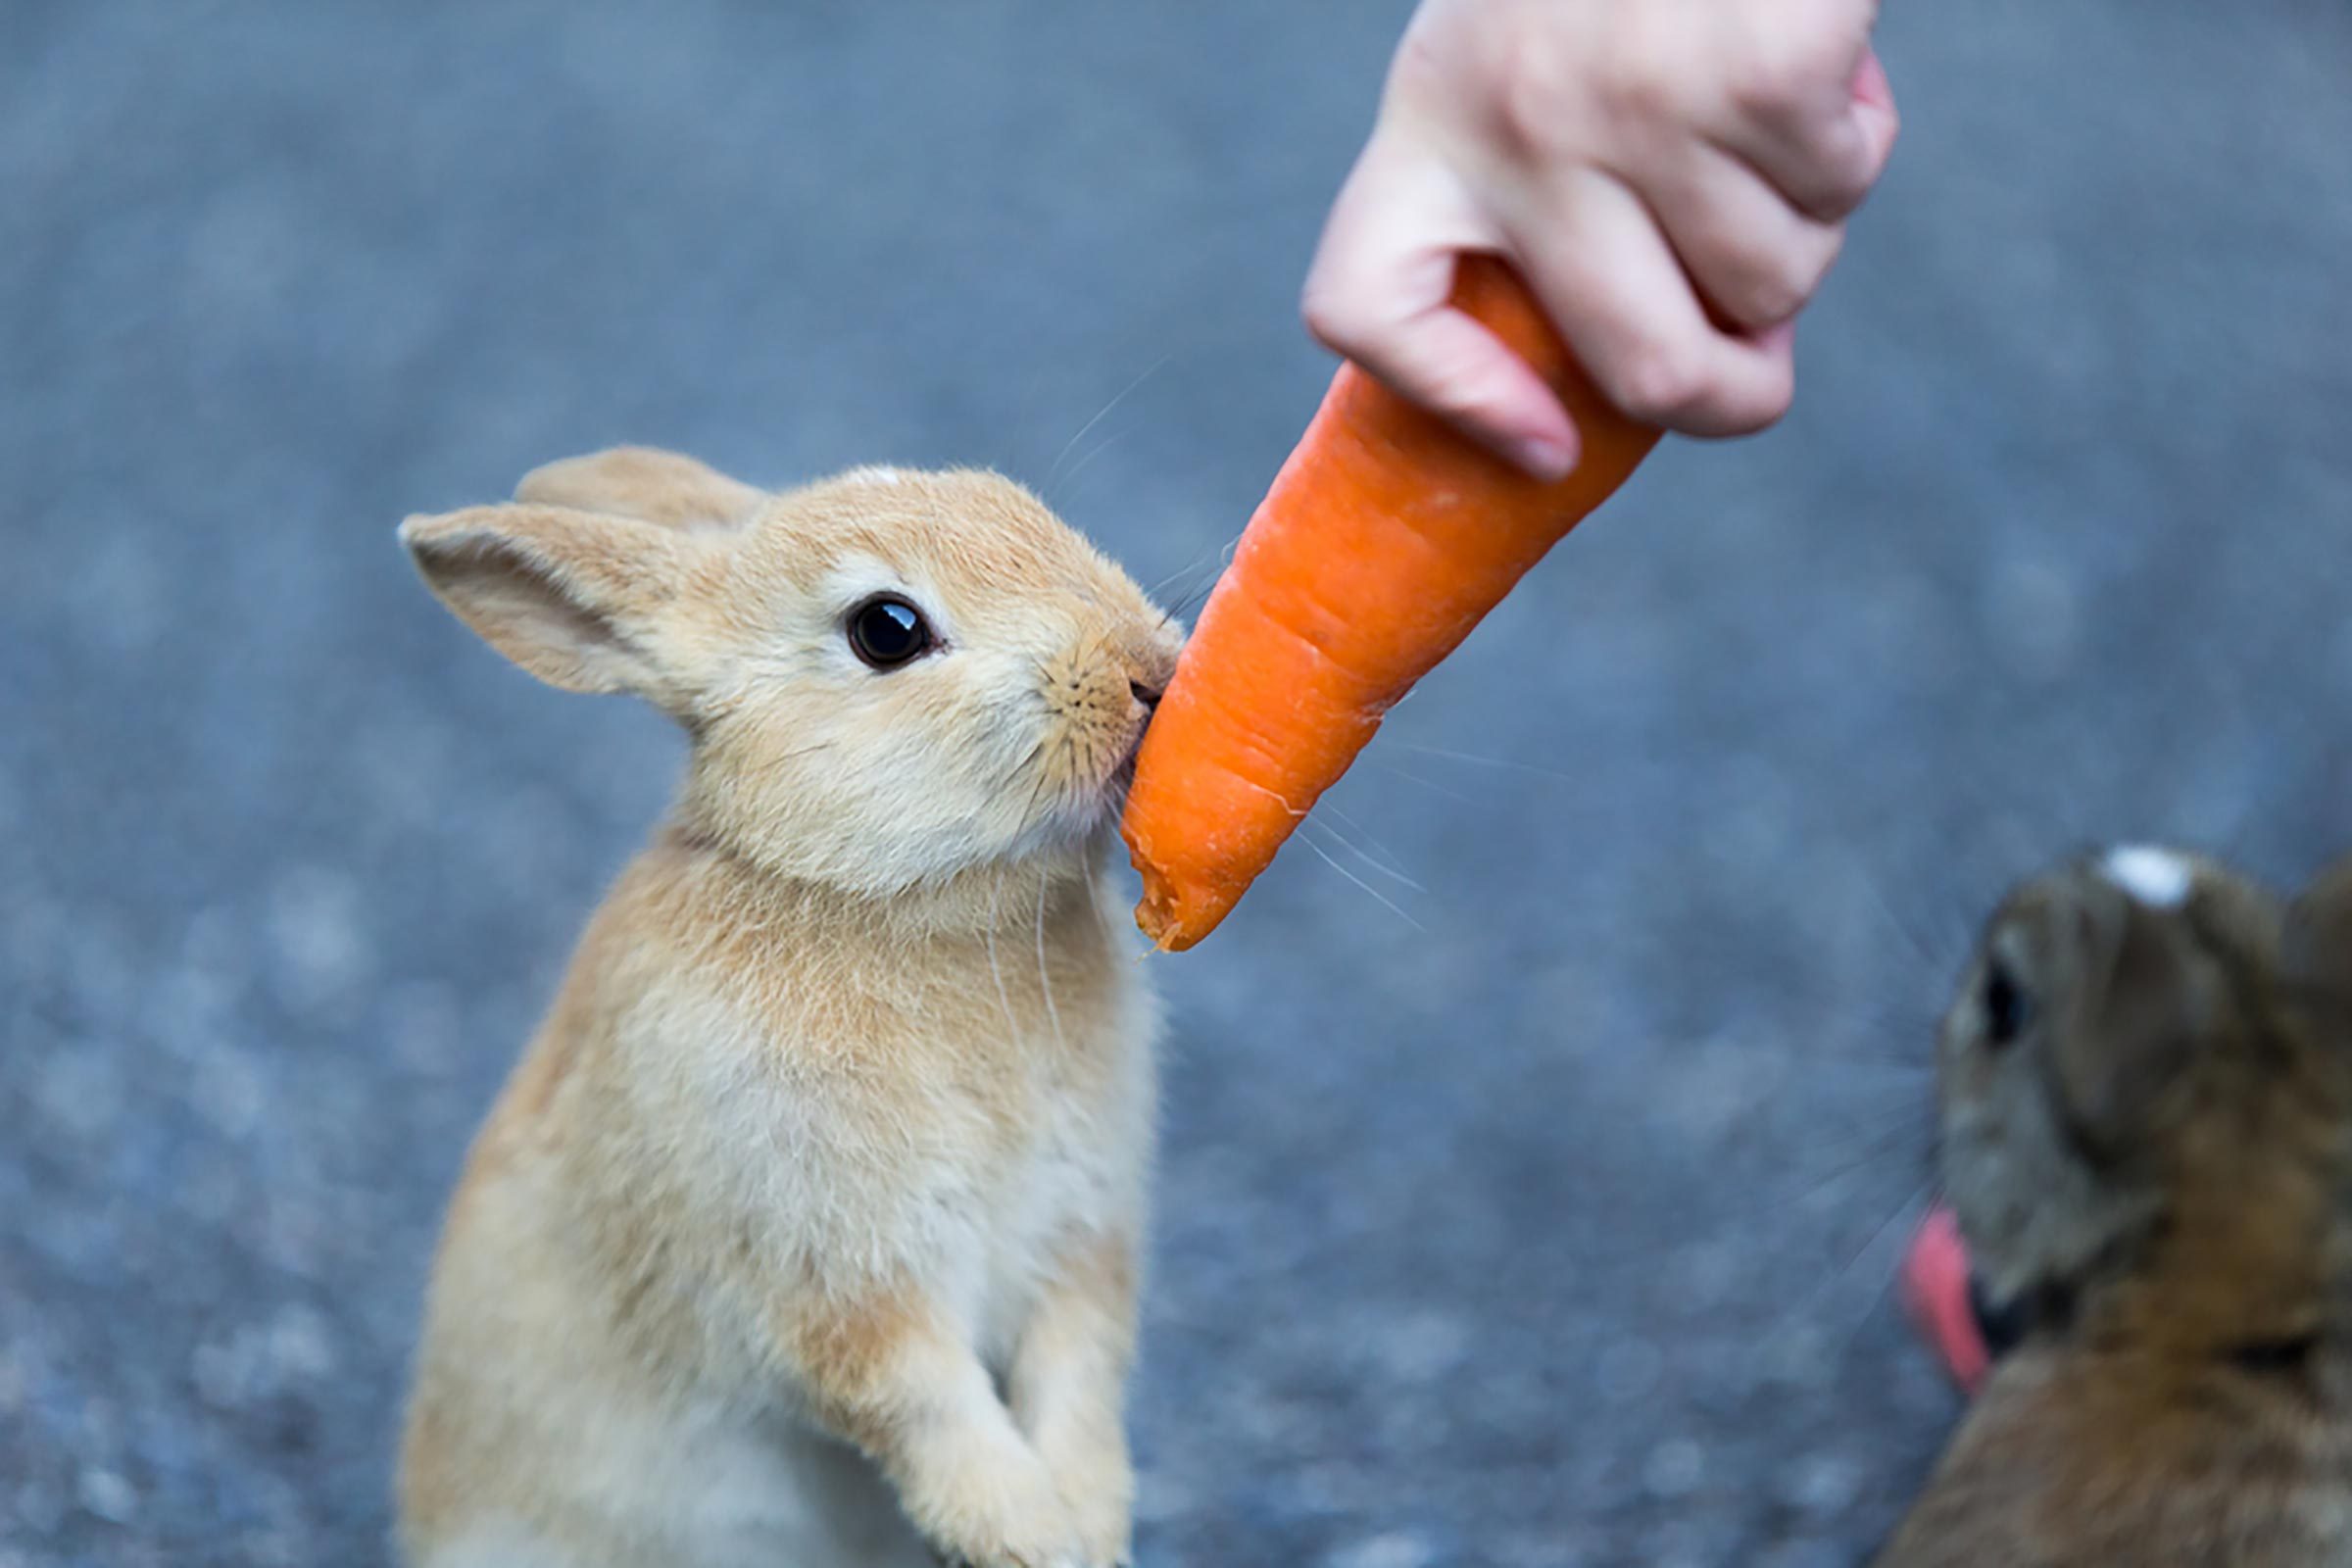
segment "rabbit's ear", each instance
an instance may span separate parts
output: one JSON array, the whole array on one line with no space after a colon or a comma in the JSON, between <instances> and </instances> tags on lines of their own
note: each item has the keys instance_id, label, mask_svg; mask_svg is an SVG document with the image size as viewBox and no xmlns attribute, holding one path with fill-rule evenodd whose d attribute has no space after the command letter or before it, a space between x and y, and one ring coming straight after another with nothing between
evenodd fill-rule
<instances>
[{"instance_id":1,"label":"rabbit's ear","mask_svg":"<svg viewBox=\"0 0 2352 1568\"><path fill-rule=\"evenodd\" d=\"M2298 897L2291 907L2288 922L2287 968L2290 976L2346 1004L2352 1004L2352 856L2331 862Z\"/></svg>"},{"instance_id":2,"label":"rabbit's ear","mask_svg":"<svg viewBox=\"0 0 2352 1568\"><path fill-rule=\"evenodd\" d=\"M565 507L683 528L734 528L750 520L767 497L765 493L683 455L642 447L615 447L602 452L554 462L529 472L515 489L514 501Z\"/></svg>"},{"instance_id":3,"label":"rabbit's ear","mask_svg":"<svg viewBox=\"0 0 2352 1568\"><path fill-rule=\"evenodd\" d=\"M2075 1015L2057 1036L2054 1054L2059 1085L2076 1127L2101 1145L2127 1139L2193 1053L2197 1040L2214 1029L2226 1001L2185 923L2174 911L2150 909L2129 896L2104 888L2079 907L2081 985Z\"/></svg>"},{"instance_id":4,"label":"rabbit's ear","mask_svg":"<svg viewBox=\"0 0 2352 1568\"><path fill-rule=\"evenodd\" d=\"M514 662L551 685L587 693L632 692L674 709L685 686L662 614L683 583L690 556L689 541L661 524L552 506L513 504L472 508L445 514L411 516L399 533L432 591L464 621Z\"/></svg>"}]
</instances>

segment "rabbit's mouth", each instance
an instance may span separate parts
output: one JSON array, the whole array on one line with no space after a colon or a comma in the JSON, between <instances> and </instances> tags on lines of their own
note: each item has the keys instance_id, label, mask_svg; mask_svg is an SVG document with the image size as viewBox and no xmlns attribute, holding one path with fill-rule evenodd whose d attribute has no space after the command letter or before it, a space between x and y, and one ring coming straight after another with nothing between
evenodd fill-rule
<instances>
[{"instance_id":1,"label":"rabbit's mouth","mask_svg":"<svg viewBox=\"0 0 2352 1568\"><path fill-rule=\"evenodd\" d=\"M1096 711L1059 715L1065 726L1058 734L1050 732L1037 760L1043 774L1020 777L1015 789L1032 791L1022 829L1022 847L1053 844L1065 845L1088 839L1120 819L1136 777L1153 703L1144 701L1121 719Z\"/></svg>"},{"instance_id":2,"label":"rabbit's mouth","mask_svg":"<svg viewBox=\"0 0 2352 1568\"><path fill-rule=\"evenodd\" d=\"M1121 750L1117 760L1104 779L1102 789L1106 799L1121 810L1134 782L1141 751L1149 732L1150 716L1148 712L1144 720L1136 724L1132 736Z\"/></svg>"},{"instance_id":3,"label":"rabbit's mouth","mask_svg":"<svg viewBox=\"0 0 2352 1568\"><path fill-rule=\"evenodd\" d=\"M1054 804L1033 818L1023 841L1023 851L1045 845L1069 844L1088 839L1120 820L1133 785L1141 733L1109 759L1068 780L1054 793Z\"/></svg>"},{"instance_id":4,"label":"rabbit's mouth","mask_svg":"<svg viewBox=\"0 0 2352 1568\"><path fill-rule=\"evenodd\" d=\"M1111 815L1122 813L1134 783L1136 768L1136 751L1132 748L1114 768L1102 786L1102 793L1106 810Z\"/></svg>"},{"instance_id":5,"label":"rabbit's mouth","mask_svg":"<svg viewBox=\"0 0 2352 1568\"><path fill-rule=\"evenodd\" d=\"M1137 736L1118 750L1113 760L1099 776L1090 792L1095 806L1105 814L1114 815L1121 811L1134 781L1141 742L1140 727Z\"/></svg>"}]
</instances>

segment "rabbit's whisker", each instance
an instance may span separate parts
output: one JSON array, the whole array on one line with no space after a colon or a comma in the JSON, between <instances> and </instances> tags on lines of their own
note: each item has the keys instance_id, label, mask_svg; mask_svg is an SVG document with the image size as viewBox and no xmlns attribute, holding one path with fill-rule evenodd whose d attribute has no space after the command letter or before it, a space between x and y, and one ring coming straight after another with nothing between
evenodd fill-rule
<instances>
[{"instance_id":1,"label":"rabbit's whisker","mask_svg":"<svg viewBox=\"0 0 2352 1568\"><path fill-rule=\"evenodd\" d=\"M1036 914L1036 954L1041 988L1058 1051L1066 1054L1067 1043L1064 1037L1046 954L1046 907L1050 879L1040 877Z\"/></svg>"},{"instance_id":2,"label":"rabbit's whisker","mask_svg":"<svg viewBox=\"0 0 2352 1568\"><path fill-rule=\"evenodd\" d=\"M1373 871L1392 880L1416 893L1426 893L1426 889L1395 862L1395 858L1364 834L1364 839L1373 849L1382 850L1382 856L1373 855L1349 840L1337 823L1345 823L1360 834L1362 830L1335 807L1323 802L1310 812L1307 820L1315 822L1351 856Z\"/></svg>"},{"instance_id":3,"label":"rabbit's whisker","mask_svg":"<svg viewBox=\"0 0 2352 1568\"><path fill-rule=\"evenodd\" d=\"M1317 844L1312 837L1302 833L1297 841L1305 845L1330 867L1417 931L1427 930L1418 920L1371 885L1353 873ZM1315 821L1310 815L1300 818L1302 826L1315 826L1327 833L1333 831L1328 824Z\"/></svg>"},{"instance_id":4,"label":"rabbit's whisker","mask_svg":"<svg viewBox=\"0 0 2352 1568\"><path fill-rule=\"evenodd\" d=\"M1563 770L1504 758L1488 757L1450 749L1399 741L1396 745L1402 749L1426 756L1477 765L1523 772L1564 782L1589 784L1592 779Z\"/></svg>"},{"instance_id":5,"label":"rabbit's whisker","mask_svg":"<svg viewBox=\"0 0 2352 1568\"><path fill-rule=\"evenodd\" d=\"M1222 545L1212 544L1202 548L1186 565L1158 580L1147 593L1147 598L1154 601L1173 584L1180 579L1193 576L1208 566L1210 556L1221 553ZM1188 600L1203 590L1196 583L1182 598Z\"/></svg>"},{"instance_id":6,"label":"rabbit's whisker","mask_svg":"<svg viewBox=\"0 0 2352 1568\"><path fill-rule=\"evenodd\" d=\"M1056 481L1055 476L1070 454L1095 427L1126 399L1172 360L1173 355L1162 355L1110 399L1069 438L1051 466L1041 488L1051 493Z\"/></svg>"},{"instance_id":7,"label":"rabbit's whisker","mask_svg":"<svg viewBox=\"0 0 2352 1568\"><path fill-rule=\"evenodd\" d=\"M1434 793L1474 808L1485 805L1470 796L1397 767L1393 763L1376 758L1368 760L1384 770Z\"/></svg>"},{"instance_id":8,"label":"rabbit's whisker","mask_svg":"<svg viewBox=\"0 0 2352 1568\"><path fill-rule=\"evenodd\" d=\"M997 941L1004 873L999 869L992 890L991 912L986 931L986 945L991 968L1007 1029L1007 1042L1017 1040L1018 1028L1002 969Z\"/></svg>"},{"instance_id":9,"label":"rabbit's whisker","mask_svg":"<svg viewBox=\"0 0 2352 1568\"><path fill-rule=\"evenodd\" d=\"M1936 1195L1935 1178L1931 1177L1919 1183L1879 1228L1847 1266L1849 1272L1896 1224L1919 1214L1934 1203ZM1854 1345L1863 1330L1882 1307L1899 1275L1899 1267L1886 1269L1862 1309L1855 1317L1842 1338L1836 1359L1841 1363L1851 1352Z\"/></svg>"}]
</instances>

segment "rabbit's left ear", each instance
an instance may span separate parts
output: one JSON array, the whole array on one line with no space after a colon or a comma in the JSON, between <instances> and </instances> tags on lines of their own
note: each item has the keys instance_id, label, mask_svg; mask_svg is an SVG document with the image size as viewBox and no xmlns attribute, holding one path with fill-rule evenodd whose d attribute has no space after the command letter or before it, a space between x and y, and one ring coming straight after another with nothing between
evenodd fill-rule
<instances>
[{"instance_id":1,"label":"rabbit's left ear","mask_svg":"<svg viewBox=\"0 0 2352 1568\"><path fill-rule=\"evenodd\" d=\"M2099 1143L2121 1138L2140 1122L2212 1027L2226 1003L2204 955L2177 910L2150 908L2132 897L2104 887L2095 889L2077 910L2082 932L2082 989L2073 1026L2060 1032L2054 1055L2058 1082L2077 1126Z\"/></svg>"},{"instance_id":2,"label":"rabbit's left ear","mask_svg":"<svg viewBox=\"0 0 2352 1568\"><path fill-rule=\"evenodd\" d=\"M543 505L509 504L408 518L399 534L435 595L500 653L540 679L564 689L591 693L628 692L646 697L674 714L691 696L691 681L670 610L687 576L694 541L660 523Z\"/></svg>"},{"instance_id":3,"label":"rabbit's left ear","mask_svg":"<svg viewBox=\"0 0 2352 1568\"><path fill-rule=\"evenodd\" d=\"M765 493L680 454L643 447L619 447L547 464L527 474L515 489L514 501L564 507L680 528L731 529L747 523L768 498Z\"/></svg>"},{"instance_id":4,"label":"rabbit's left ear","mask_svg":"<svg viewBox=\"0 0 2352 1568\"><path fill-rule=\"evenodd\" d=\"M2286 964L2289 975L2347 1004L2352 1004L2352 855L2333 861L2297 897L2290 908L2287 922Z\"/></svg>"}]
</instances>

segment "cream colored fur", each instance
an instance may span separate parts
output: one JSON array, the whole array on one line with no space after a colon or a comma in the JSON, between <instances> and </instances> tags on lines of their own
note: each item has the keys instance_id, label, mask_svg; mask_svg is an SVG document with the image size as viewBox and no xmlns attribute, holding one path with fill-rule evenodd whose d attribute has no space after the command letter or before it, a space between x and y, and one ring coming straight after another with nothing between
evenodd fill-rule
<instances>
[{"instance_id":1,"label":"cream colored fur","mask_svg":"<svg viewBox=\"0 0 2352 1568\"><path fill-rule=\"evenodd\" d=\"M1134 745L1173 666L1179 633L1128 579L1018 487L990 474L864 470L772 497L673 455L624 449L536 470L510 503L408 520L401 534L436 594L505 655L561 687L639 693L676 716L693 740L679 804L592 918L558 997L470 1152L434 1269L401 1459L398 1532L415 1568L849 1568L926 1564L936 1552L985 1568L1098 1568L1126 1559L1132 1488L1121 1407L1133 1342L1152 1127L1154 1008L1100 879ZM843 630L858 604L887 590L921 609L945 647L889 672L859 662Z\"/></svg>"}]
</instances>

